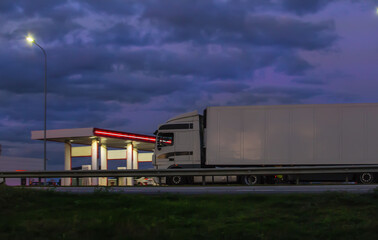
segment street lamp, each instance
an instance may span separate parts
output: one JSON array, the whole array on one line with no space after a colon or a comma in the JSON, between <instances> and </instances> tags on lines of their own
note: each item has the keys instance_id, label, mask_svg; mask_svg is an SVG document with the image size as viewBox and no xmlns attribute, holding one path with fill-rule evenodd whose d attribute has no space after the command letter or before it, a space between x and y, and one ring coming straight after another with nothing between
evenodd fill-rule
<instances>
[{"instance_id":1,"label":"street lamp","mask_svg":"<svg viewBox=\"0 0 378 240\"><path fill-rule=\"evenodd\" d=\"M44 89L44 171L46 171L46 165L47 161L46 152L46 121L47 103L47 55L44 49L30 36L29 36L25 39L29 42L36 45L37 46L41 49L44 55L45 59L45 66L44 64L45 70Z\"/></svg>"}]
</instances>

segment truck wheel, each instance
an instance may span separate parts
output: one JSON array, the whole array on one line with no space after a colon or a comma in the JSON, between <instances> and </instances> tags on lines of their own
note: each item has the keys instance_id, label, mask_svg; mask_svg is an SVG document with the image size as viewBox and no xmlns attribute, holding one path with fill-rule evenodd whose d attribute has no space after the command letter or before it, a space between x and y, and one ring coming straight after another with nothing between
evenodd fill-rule
<instances>
[{"instance_id":1,"label":"truck wheel","mask_svg":"<svg viewBox=\"0 0 378 240\"><path fill-rule=\"evenodd\" d=\"M365 184L369 184L374 183L375 179L374 175L372 174L374 173L362 173L358 175L360 176L359 177L358 179L360 183Z\"/></svg>"},{"instance_id":2,"label":"truck wheel","mask_svg":"<svg viewBox=\"0 0 378 240\"><path fill-rule=\"evenodd\" d=\"M249 185L255 185L260 183L261 179L261 177L256 175L248 175L243 177L244 184Z\"/></svg>"},{"instance_id":3,"label":"truck wheel","mask_svg":"<svg viewBox=\"0 0 378 240\"><path fill-rule=\"evenodd\" d=\"M171 185L181 185L185 183L185 178L181 176L171 176L173 177L169 177L168 180L168 184Z\"/></svg>"}]
</instances>

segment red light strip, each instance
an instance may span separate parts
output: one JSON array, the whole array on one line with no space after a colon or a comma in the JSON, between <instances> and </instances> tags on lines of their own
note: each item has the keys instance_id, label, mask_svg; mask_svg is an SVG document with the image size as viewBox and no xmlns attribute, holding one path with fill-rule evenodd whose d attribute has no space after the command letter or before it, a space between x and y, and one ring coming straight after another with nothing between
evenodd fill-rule
<instances>
[{"instance_id":1,"label":"red light strip","mask_svg":"<svg viewBox=\"0 0 378 240\"><path fill-rule=\"evenodd\" d=\"M155 143L155 140L157 140L153 137L144 136L132 135L123 133L109 132L110 131L95 130L94 133L95 134L103 135L108 136L119 137L123 138L139 140L151 142Z\"/></svg>"}]
</instances>

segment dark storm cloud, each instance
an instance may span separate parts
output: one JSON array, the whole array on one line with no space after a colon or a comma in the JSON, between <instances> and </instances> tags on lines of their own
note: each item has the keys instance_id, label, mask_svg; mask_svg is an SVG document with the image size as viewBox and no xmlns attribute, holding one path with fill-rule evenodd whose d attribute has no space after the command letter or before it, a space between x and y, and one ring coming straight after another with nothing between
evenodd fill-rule
<instances>
[{"instance_id":1,"label":"dark storm cloud","mask_svg":"<svg viewBox=\"0 0 378 240\"><path fill-rule=\"evenodd\" d=\"M126 52L122 57L127 67L132 71L142 71L147 74L156 75L176 75L204 77L211 79L230 78L236 78L242 75L250 75L254 68L253 64L254 60L253 55L249 54L249 50L243 51L227 51L227 49L223 52L211 53L205 48L195 48L189 47L189 49L183 53L178 53L171 50L143 50Z\"/></svg>"},{"instance_id":2,"label":"dark storm cloud","mask_svg":"<svg viewBox=\"0 0 378 240\"><path fill-rule=\"evenodd\" d=\"M32 21L23 23L23 24L13 31L3 36L9 41L17 39L22 39L23 40L25 36L29 33L33 33L34 36L38 36L41 40L40 43L46 43L51 42L58 39L63 39L67 33L72 32L76 30L81 29L81 26L75 23L68 19L65 22L59 19L45 18L38 18Z\"/></svg>"},{"instance_id":3,"label":"dark storm cloud","mask_svg":"<svg viewBox=\"0 0 378 240\"><path fill-rule=\"evenodd\" d=\"M159 104L154 104L148 109L157 112L168 112L178 114L195 110L199 110L200 113L205 107L209 105L212 98L211 92L199 91L192 91L194 87L188 91L184 92L176 92L170 95L163 98L164 104L157 103Z\"/></svg>"},{"instance_id":4,"label":"dark storm cloud","mask_svg":"<svg viewBox=\"0 0 378 240\"><path fill-rule=\"evenodd\" d=\"M1 15L0 18L4 21L13 20L15 24L17 22L22 23L13 28L7 33L1 36L12 42L17 39L24 38L28 33L32 33L37 36L45 43L53 41L57 39L61 39L69 32L82 28L72 20L82 15L83 13L80 8L77 8L67 5L68 1L48 1L44 0L28 1L10 1L6 0L0 2L0 11Z\"/></svg>"},{"instance_id":5,"label":"dark storm cloud","mask_svg":"<svg viewBox=\"0 0 378 240\"><path fill-rule=\"evenodd\" d=\"M204 90L208 91L206 92L219 93L237 93L249 88L249 85L245 83L238 82L234 82L228 81L229 82L223 81L221 82L213 82L205 84L204 85Z\"/></svg>"},{"instance_id":6,"label":"dark storm cloud","mask_svg":"<svg viewBox=\"0 0 378 240\"><path fill-rule=\"evenodd\" d=\"M336 0L284 0L282 4L284 9L294 12L300 15L310 13L314 13L326 7L326 5Z\"/></svg>"},{"instance_id":7,"label":"dark storm cloud","mask_svg":"<svg viewBox=\"0 0 378 240\"><path fill-rule=\"evenodd\" d=\"M109 118L110 114L114 116L114 112L119 111L120 106L115 103L109 103L100 101L93 105L93 100L87 99L74 99L60 97L50 94L48 96L48 129L87 127L93 126L107 128L111 128L115 126L120 127L125 127L129 122L129 116L120 116L116 118ZM0 91L0 100L6 100L1 102L0 109L0 141L17 142L29 142L31 131L43 129L43 94L29 95L22 94L14 95Z\"/></svg>"},{"instance_id":8,"label":"dark storm cloud","mask_svg":"<svg viewBox=\"0 0 378 240\"><path fill-rule=\"evenodd\" d=\"M132 103L149 102L152 97L162 95L166 95L178 90L182 90L187 82L184 80L151 78L140 76L139 79L129 78L126 76L121 78L121 81L114 80L110 80L106 83L103 82L103 78L94 78L83 79L84 83L69 83L65 86L61 85L55 87L53 91L62 94L64 93L65 97L72 97L80 99L82 98L87 99L93 99L96 101L114 101ZM89 80L92 82L88 84L84 82ZM112 78L118 77L116 76Z\"/></svg>"},{"instance_id":9,"label":"dark storm cloud","mask_svg":"<svg viewBox=\"0 0 378 240\"><path fill-rule=\"evenodd\" d=\"M57 6L58 6L67 2L68 1L51 1L41 0L25 1L3 0L0 3L0 11L2 14L9 15L25 16L30 17L38 15L43 15L50 12Z\"/></svg>"},{"instance_id":10,"label":"dark storm cloud","mask_svg":"<svg viewBox=\"0 0 378 240\"><path fill-rule=\"evenodd\" d=\"M300 103L304 100L317 96L325 94L324 91L320 89L305 88L281 87L258 87L260 88L255 88L247 91L246 90L228 104L235 105L251 105L268 103L279 104L293 104Z\"/></svg>"},{"instance_id":11,"label":"dark storm cloud","mask_svg":"<svg viewBox=\"0 0 378 240\"><path fill-rule=\"evenodd\" d=\"M129 15L142 13L141 20L151 22L150 26L143 30L124 22L116 24L109 28L88 31L88 36L93 39L93 43L85 44L79 41L48 48L49 66L49 76L58 81L66 79L71 75L80 74L89 79L94 73L99 81L92 81L94 90L103 88L101 81L107 81L105 74L112 71L111 67L115 64L122 64L131 72L142 72L147 75L168 76L172 75L195 76L208 80L250 78L256 68L275 65L276 70L291 75L301 75L313 66L290 51L289 48L310 49L328 48L336 40L331 22L312 23L289 18L283 18L266 15L252 15L257 7L264 5L262 0L252 4L247 1L228 1L223 3L215 1L179 1L149 2L143 3L131 1L129 5L118 2L103 5L101 1L88 1L85 5L77 3L75 8L64 3L58 4L48 4L39 12L31 3L20 5L15 4L11 8L26 12L26 16L37 16L37 24L26 22L8 34L13 38L31 28L45 41L59 40L83 28L74 20L86 5L90 9L99 9L103 6L102 12L112 14L120 9L126 8ZM17 92L35 92L37 87L31 78L37 75L37 62L32 63L30 55L25 62L20 57L12 58L4 68L10 69L0 76L11 81L0 86L6 89ZM160 32L160 43L174 43L184 41L189 43L186 51L182 52L164 49L135 49L118 50L119 46L156 44L155 35L149 32ZM75 91L81 91L85 86L79 84L70 86ZM220 47L217 52L211 52L209 44ZM98 92L99 99L104 99L104 92ZM113 88L125 90L118 83ZM255 45L265 46L263 50L256 49ZM12 56L8 51L2 56ZM27 71L18 72L19 67ZM24 65L16 66L15 61ZM118 3L124 6L117 9ZM55 11L53 15L48 9ZM52 86L60 86L59 82ZM191 45L192 41L198 44Z\"/></svg>"},{"instance_id":12,"label":"dark storm cloud","mask_svg":"<svg viewBox=\"0 0 378 240\"><path fill-rule=\"evenodd\" d=\"M46 49L48 56L48 87L51 91L58 87L62 92L70 86L64 85L70 81L69 77L76 74L86 74L90 76L97 76L104 73L111 71L111 53L104 51L98 51L94 48L76 47L65 48L60 48ZM43 63L44 59L42 53L38 48L24 48L18 52L4 49L0 51L0 62L2 63L0 66L0 89L16 93L37 93L43 91ZM104 82L103 77L97 83ZM75 84L79 86L80 82ZM97 82L90 81L95 84Z\"/></svg>"},{"instance_id":13,"label":"dark storm cloud","mask_svg":"<svg viewBox=\"0 0 378 240\"><path fill-rule=\"evenodd\" d=\"M287 74L288 75L292 76L293 75L303 75L307 72L305 71L312 69L313 67L311 64L297 56L287 53L287 54L280 57L279 58L277 62L276 69L278 72L282 72Z\"/></svg>"},{"instance_id":14,"label":"dark storm cloud","mask_svg":"<svg viewBox=\"0 0 378 240\"><path fill-rule=\"evenodd\" d=\"M133 0L126 0L128 1L120 0L114 0L110 3L102 0L82 0L81 3L83 8L92 10L92 11L104 13L112 15L119 15L123 16L128 15L133 15L139 12L140 12L143 7L144 4L148 4L152 1L146 0L147 1Z\"/></svg>"},{"instance_id":15,"label":"dark storm cloud","mask_svg":"<svg viewBox=\"0 0 378 240\"><path fill-rule=\"evenodd\" d=\"M265 46L266 45L278 46L286 48L296 48L310 50L322 49L330 46L336 39L334 32L334 27L333 23L328 21L324 22L314 23L306 22L295 19L285 18L280 18L268 16L254 16L249 19L249 23L253 26L248 33L247 38L247 42Z\"/></svg>"},{"instance_id":16,"label":"dark storm cloud","mask_svg":"<svg viewBox=\"0 0 378 240\"><path fill-rule=\"evenodd\" d=\"M0 119L0 120L3 123L0 125L0 129L2 137L1 136L0 141L17 142L22 142L24 143L29 142L30 137L30 131L34 129L32 128L37 126L32 124L24 125L18 125L13 127L9 127L8 124L13 120L11 119L6 119L8 120ZM44 125L40 125L37 129L42 129Z\"/></svg>"},{"instance_id":17,"label":"dark storm cloud","mask_svg":"<svg viewBox=\"0 0 378 240\"><path fill-rule=\"evenodd\" d=\"M297 83L313 85L323 85L327 83L325 80L313 77L303 77L299 78L296 78L292 80L293 82Z\"/></svg>"},{"instance_id":18,"label":"dark storm cloud","mask_svg":"<svg viewBox=\"0 0 378 240\"><path fill-rule=\"evenodd\" d=\"M26 115L29 122L34 121L36 122L43 121L43 94L18 94L16 95L6 94L7 100L1 103L0 108L3 117L6 116L15 120L15 122L24 120ZM70 115L74 113L85 115L86 112L105 111L112 111L116 110L105 103L93 105L92 101L84 99L85 100L78 101L78 99L70 99L60 98L54 95L50 94L48 96L48 102L49 120L58 120L59 118L64 120L69 119L76 119ZM0 99L4 92L0 90ZM60 117L59 113L62 113ZM12 108L9 107L10 104ZM80 111L76 110L80 109Z\"/></svg>"},{"instance_id":19,"label":"dark storm cloud","mask_svg":"<svg viewBox=\"0 0 378 240\"><path fill-rule=\"evenodd\" d=\"M137 26L133 26L126 22L121 23L117 23L113 26L108 29L104 30L94 30L91 32L91 36L96 39L95 45L100 46L105 44L118 45L126 45L143 46L155 43L158 38L155 34L147 32L147 33L140 31Z\"/></svg>"},{"instance_id":20,"label":"dark storm cloud","mask_svg":"<svg viewBox=\"0 0 378 240\"><path fill-rule=\"evenodd\" d=\"M92 74L94 73L99 74L103 73L110 72L112 63L116 60L117 56L112 52L97 48L93 46L89 45L90 46L64 46L55 48L50 50L49 53L51 53L49 59L51 63L49 66L49 70L50 76L54 79L58 79L76 74Z\"/></svg>"},{"instance_id":21,"label":"dark storm cloud","mask_svg":"<svg viewBox=\"0 0 378 240\"><path fill-rule=\"evenodd\" d=\"M42 4L46 1L15 3L7 0L0 5L0 10L12 17L23 14L23 18L34 17L34 24L26 21L17 28L4 35L11 39L31 29L42 39L47 42L56 39L61 39L82 29L75 19L86 12L82 9L101 11L106 15L122 14L129 16L140 16L141 21L147 21L151 25L142 31L131 24L120 22L109 28L92 30L88 33L94 43L86 45L80 41L48 47L49 61L49 77L61 82L53 83L53 93L65 93L63 83L70 89L70 96L81 93L85 87L91 88L87 98L112 99L107 86L123 91L127 89L137 91L134 84L126 88L127 81L110 84L100 83L108 80L104 74L111 72L113 64L122 64L131 72L141 72L149 76L153 75L166 76L172 75L195 76L203 78L207 81L215 79L248 78L252 76L254 69L276 64L276 70L292 75L299 75L311 68L310 64L289 52L286 48L318 49L330 46L335 39L331 22L312 23L290 18L283 18L267 15L254 15L257 8L268 6L267 1L228 1L224 2L214 1L168 1L161 2L151 1L144 2L130 1L128 5L118 0L107 5L100 1L89 1L82 3L63 2ZM18 57L10 59L7 69L1 77L9 81L1 84L2 89L15 92L34 92L40 89L31 78L37 75L38 63L31 63L29 55L27 62ZM181 53L170 50L147 49L118 51L117 46L156 44L155 35L150 35L151 29L161 34L160 43L197 42L188 51ZM89 85L77 83L70 84L69 77L76 74L83 75L82 81L94 77ZM207 49L209 44L222 46L220 52L210 53ZM145 95L139 100L134 97L123 97L124 101L137 102L149 98ZM259 52L254 49L253 45L272 47ZM147 88L154 85L147 83L144 87L149 94L157 92ZM25 65L16 67L26 70L20 73L15 66L16 61ZM113 48L98 48L99 44L113 46ZM168 84L160 79L153 79L161 85ZM293 3L284 3L290 7ZM11 56L9 52L2 56Z\"/></svg>"},{"instance_id":22,"label":"dark storm cloud","mask_svg":"<svg viewBox=\"0 0 378 240\"><path fill-rule=\"evenodd\" d=\"M13 51L9 49L0 49L0 89L6 91L11 92L16 94L25 93L36 93L41 92L41 89L43 89L43 56L38 52L35 56L32 51L26 52L21 52Z\"/></svg>"},{"instance_id":23,"label":"dark storm cloud","mask_svg":"<svg viewBox=\"0 0 378 240\"><path fill-rule=\"evenodd\" d=\"M226 44L241 44L263 46L279 46L289 48L297 48L313 50L326 47L336 40L333 23L329 22L312 23L288 17L279 17L271 15L255 15L250 9L252 4L246 8L242 5L238 5L234 6L233 2L229 1L223 4L207 1L195 1L195 5L190 1L182 1L174 3L170 2L165 4L157 3L148 6L141 17L160 28L165 37L166 41L180 42L185 41L193 41L199 44L219 42ZM204 9L213 9L210 12Z\"/></svg>"}]
</instances>

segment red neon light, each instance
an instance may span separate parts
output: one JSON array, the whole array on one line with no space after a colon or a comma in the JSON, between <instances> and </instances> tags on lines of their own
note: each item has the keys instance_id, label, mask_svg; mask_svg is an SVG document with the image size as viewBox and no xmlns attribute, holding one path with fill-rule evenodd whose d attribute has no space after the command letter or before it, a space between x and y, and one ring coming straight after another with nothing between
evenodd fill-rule
<instances>
[{"instance_id":1,"label":"red neon light","mask_svg":"<svg viewBox=\"0 0 378 240\"><path fill-rule=\"evenodd\" d=\"M98 135L107 136L117 137L130 139L135 140L137 140L151 142L155 143L156 139L155 137L151 137L142 135L131 134L115 132L111 131L101 130L96 130L95 129L94 134Z\"/></svg>"},{"instance_id":2,"label":"red neon light","mask_svg":"<svg viewBox=\"0 0 378 240\"><path fill-rule=\"evenodd\" d=\"M17 172L23 172L27 170L25 170L14 170Z\"/></svg>"}]
</instances>

